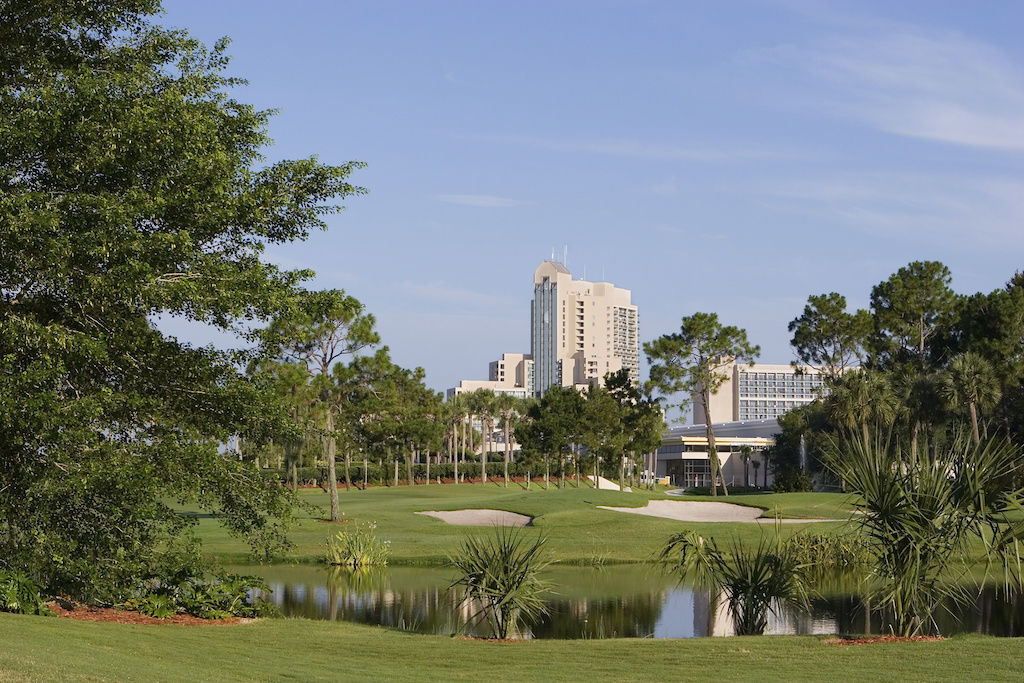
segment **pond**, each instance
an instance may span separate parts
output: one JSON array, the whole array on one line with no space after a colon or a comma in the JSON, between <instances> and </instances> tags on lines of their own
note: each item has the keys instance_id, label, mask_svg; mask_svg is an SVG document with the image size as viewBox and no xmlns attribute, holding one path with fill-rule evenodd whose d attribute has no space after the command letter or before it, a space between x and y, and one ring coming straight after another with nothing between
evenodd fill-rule
<instances>
[{"instance_id":1,"label":"pond","mask_svg":"<svg viewBox=\"0 0 1024 683\"><path fill-rule=\"evenodd\" d=\"M623 565L598 568L565 566L549 568L543 577L553 586L546 599L548 614L530 627L523 637L564 639L626 637L674 638L732 635L732 625L723 601L715 598L707 591L680 584L656 567L645 565ZM455 575L447 569L394 567L384 570L354 574L343 570L306 566L233 567L238 572L263 576L273 592L268 598L284 616L357 622L433 634L488 635L468 621L472 613L449 587ZM867 622L863 603L857 596L840 588L813 599L810 614L785 610L769 617L768 634L850 634L877 633L880 625L876 613ZM973 605L941 611L936 616L943 634L974 632L1002 636L1024 636L1024 599L1008 599L995 587L986 587Z\"/></svg>"}]
</instances>

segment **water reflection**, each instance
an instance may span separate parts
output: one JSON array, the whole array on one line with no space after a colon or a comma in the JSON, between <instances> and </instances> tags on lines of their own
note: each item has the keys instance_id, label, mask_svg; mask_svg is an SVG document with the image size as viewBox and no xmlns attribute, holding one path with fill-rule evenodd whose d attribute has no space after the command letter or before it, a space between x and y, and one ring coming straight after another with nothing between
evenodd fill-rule
<instances>
[{"instance_id":1,"label":"water reflection","mask_svg":"<svg viewBox=\"0 0 1024 683\"><path fill-rule=\"evenodd\" d=\"M556 591L548 596L548 613L521 636L560 639L623 637L682 638L734 634L724 599L707 591L678 585L674 579L651 567L627 566L598 569L567 567L554 568L544 577ZM263 576L273 591L270 599L285 616L348 621L437 634L487 635L486 630L471 623L473 609L461 602L457 593L449 588L454 577L450 571L441 569L401 568L354 573L338 569L275 567L246 567L242 571ZM833 589L827 597L813 598L809 614L779 609L769 616L767 634L856 634L878 632L881 620L855 595ZM976 632L1002 636L1024 636L1024 600L1008 600L995 587L983 590L974 605L939 610L935 616L942 634Z\"/></svg>"}]
</instances>

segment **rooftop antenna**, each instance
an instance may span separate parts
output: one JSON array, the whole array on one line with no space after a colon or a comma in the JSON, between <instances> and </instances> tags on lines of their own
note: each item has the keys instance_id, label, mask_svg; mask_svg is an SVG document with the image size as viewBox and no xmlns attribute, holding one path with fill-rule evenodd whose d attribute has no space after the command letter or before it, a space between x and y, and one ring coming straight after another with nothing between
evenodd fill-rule
<instances>
[{"instance_id":1,"label":"rooftop antenna","mask_svg":"<svg viewBox=\"0 0 1024 683\"><path fill-rule=\"evenodd\" d=\"M554 261L555 259L555 249L553 246L551 254L551 261Z\"/></svg>"},{"instance_id":2,"label":"rooftop antenna","mask_svg":"<svg viewBox=\"0 0 1024 683\"><path fill-rule=\"evenodd\" d=\"M567 270L568 268L567 253L567 244L563 246L563 265L565 265Z\"/></svg>"}]
</instances>

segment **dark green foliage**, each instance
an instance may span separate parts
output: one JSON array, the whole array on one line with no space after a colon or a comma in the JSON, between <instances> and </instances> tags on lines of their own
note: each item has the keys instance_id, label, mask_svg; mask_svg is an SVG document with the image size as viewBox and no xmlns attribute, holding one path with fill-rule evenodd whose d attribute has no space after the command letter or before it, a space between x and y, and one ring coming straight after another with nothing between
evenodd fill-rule
<instances>
[{"instance_id":1,"label":"dark green foliage","mask_svg":"<svg viewBox=\"0 0 1024 683\"><path fill-rule=\"evenodd\" d=\"M183 32L161 29L145 14L158 8L155 2L111 0L95 3L10 0L0 4L0 303L0 558L36 577L46 592L92 601L117 601L161 560L158 548L174 541L193 520L177 511L180 502L220 513L230 531L247 538L262 557L284 544L282 523L290 511L289 495L246 463L224 455L220 445L236 434L257 442L286 431L285 415L273 397L238 371L252 358L245 354L193 347L161 332L152 321L168 316L246 335L253 325L290 310L309 271L288 272L260 261L265 246L300 240L325 225L324 215L341 209L324 202L362 192L346 180L359 163L327 167L310 158L261 166L270 115L231 97L243 83L226 74L225 42L209 49Z\"/></svg>"},{"instance_id":2,"label":"dark green foliage","mask_svg":"<svg viewBox=\"0 0 1024 683\"><path fill-rule=\"evenodd\" d=\"M871 301L874 329L871 339L872 361L875 366L891 368L911 362L923 371L941 364L941 341L953 323L957 296L950 287L951 277L949 269L943 263L932 261L918 261L901 268L887 280L872 288Z\"/></svg>"},{"instance_id":3,"label":"dark green foliage","mask_svg":"<svg viewBox=\"0 0 1024 683\"><path fill-rule=\"evenodd\" d=\"M209 581L197 576L179 576L169 579L152 579L139 587L134 596L123 603L124 607L154 617L164 619L179 613L184 613L206 619L225 619L234 617L253 618L273 613L273 607L264 601L264 596L269 593L269 587L258 577L224 573Z\"/></svg>"},{"instance_id":4,"label":"dark green foliage","mask_svg":"<svg viewBox=\"0 0 1024 683\"><path fill-rule=\"evenodd\" d=\"M774 481L772 489L776 492L808 492L813 490L813 478L806 472L797 467L785 466L774 470Z\"/></svg>"},{"instance_id":5,"label":"dark green foliage","mask_svg":"<svg viewBox=\"0 0 1024 683\"><path fill-rule=\"evenodd\" d=\"M0 612L12 612L22 614L41 615L45 616L53 614L51 610L47 607L38 585L22 572L15 571L11 572L0 570Z\"/></svg>"},{"instance_id":6,"label":"dark green foliage","mask_svg":"<svg viewBox=\"0 0 1024 683\"><path fill-rule=\"evenodd\" d=\"M787 329L794 334L790 342L801 363L822 368L830 379L838 379L848 368L861 364L865 359L867 340L872 330L872 321L870 313L863 309L851 314L846 311L847 305L845 297L834 292L823 295L810 296L801 316L790 322Z\"/></svg>"},{"instance_id":7,"label":"dark green foliage","mask_svg":"<svg viewBox=\"0 0 1024 683\"><path fill-rule=\"evenodd\" d=\"M560 483L564 483L566 459L574 442L579 440L585 403L583 396L574 388L554 386L547 390L542 398L527 409L526 418L517 430L517 437L528 463L534 465L538 474L548 471L552 458L555 462Z\"/></svg>"},{"instance_id":8,"label":"dark green foliage","mask_svg":"<svg viewBox=\"0 0 1024 683\"><path fill-rule=\"evenodd\" d=\"M534 621L547 611L542 595L548 590L548 584L539 578L540 571L548 564L541 553L545 540L540 535L529 541L519 529L512 527L497 527L490 536L468 536L459 553L449 558L450 563L460 574L452 585L462 587L465 602L475 611L473 618L489 625L494 638L505 639L522 627Z\"/></svg>"}]
</instances>

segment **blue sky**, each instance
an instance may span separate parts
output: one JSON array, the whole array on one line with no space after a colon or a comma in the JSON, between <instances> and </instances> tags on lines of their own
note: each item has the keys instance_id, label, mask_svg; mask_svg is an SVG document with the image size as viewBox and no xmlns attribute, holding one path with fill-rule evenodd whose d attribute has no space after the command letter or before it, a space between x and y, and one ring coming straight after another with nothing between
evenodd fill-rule
<instances>
[{"instance_id":1,"label":"blue sky","mask_svg":"<svg viewBox=\"0 0 1024 683\"><path fill-rule=\"evenodd\" d=\"M608 280L633 291L644 341L678 328L680 316L714 310L724 322L745 327L765 362L791 361L786 324L800 313L808 295L837 290L857 306L866 306L871 287L911 260L941 260L953 270L954 288L964 293L1001 287L1024 263L1024 56L1023 3L883 2L458 2L166 0L165 24L187 28L204 41L231 36L232 72L250 80L239 99L281 112L272 122L269 160L317 155L327 163L358 159L370 164L352 179L370 190L307 242L267 251L281 265L316 269L316 286L342 288L366 303L397 363L426 368L428 383L440 391L461 379L486 378L487 363L503 352L528 351L532 273L541 260L568 244L568 265L574 276Z\"/></svg>"}]
</instances>

